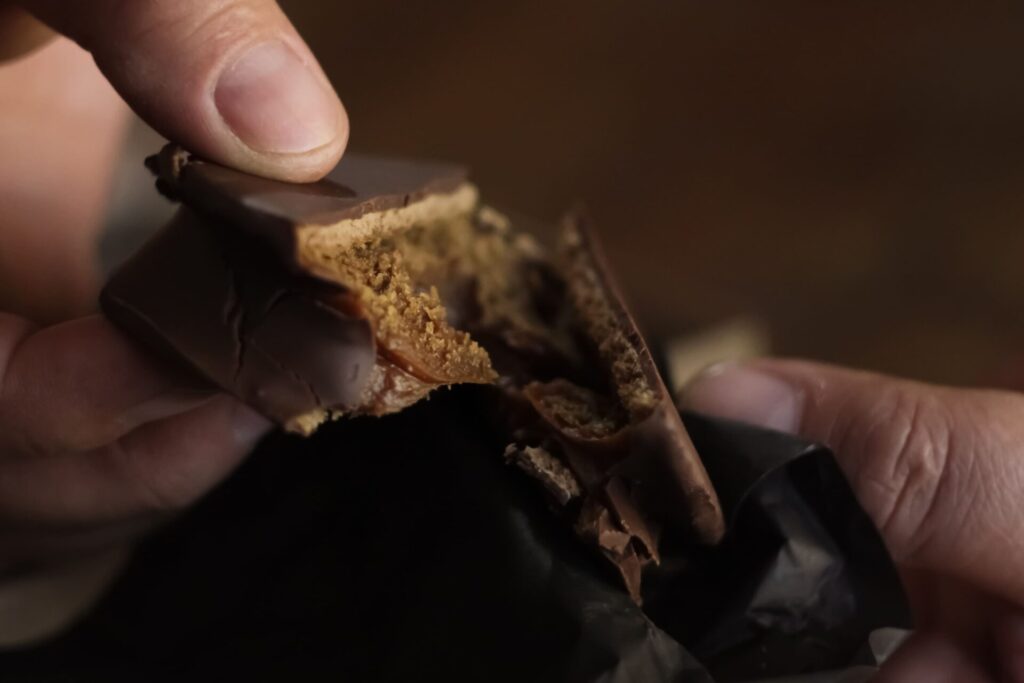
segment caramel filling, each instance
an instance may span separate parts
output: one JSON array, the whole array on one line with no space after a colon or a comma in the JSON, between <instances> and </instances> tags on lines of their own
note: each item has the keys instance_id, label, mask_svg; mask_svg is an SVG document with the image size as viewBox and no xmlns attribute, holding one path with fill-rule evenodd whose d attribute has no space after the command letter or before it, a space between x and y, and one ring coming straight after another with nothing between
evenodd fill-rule
<instances>
[{"instance_id":1,"label":"caramel filling","mask_svg":"<svg viewBox=\"0 0 1024 683\"><path fill-rule=\"evenodd\" d=\"M415 402L437 387L460 383L491 383L498 378L488 353L462 326L499 327L544 333L544 327L531 312L531 290L522 263L538 250L528 238L511 234L506 218L485 207L478 211L439 218L389 231L382 227L369 235L332 248L306 249L302 258L315 262L317 272L347 287L353 312L372 321L378 346L378 361L359 406L345 412L378 415L395 412Z\"/></svg>"}]
</instances>

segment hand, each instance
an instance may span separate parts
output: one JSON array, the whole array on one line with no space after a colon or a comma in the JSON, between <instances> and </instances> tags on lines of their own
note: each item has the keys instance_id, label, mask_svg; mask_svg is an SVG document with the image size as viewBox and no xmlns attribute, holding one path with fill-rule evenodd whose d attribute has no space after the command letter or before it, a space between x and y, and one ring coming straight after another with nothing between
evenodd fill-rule
<instances>
[{"instance_id":1,"label":"hand","mask_svg":"<svg viewBox=\"0 0 1024 683\"><path fill-rule=\"evenodd\" d=\"M99 279L93 254L127 110L114 90L158 131L206 157L258 174L296 181L314 181L333 166L344 150L348 128L344 109L309 50L274 2L265 0L27 0L15 4L0 1L0 77L0 285L0 343L0 574L121 546L173 512L190 504L235 468L270 424L231 398L199 386L185 374L162 367L100 317L93 315Z\"/></svg>"},{"instance_id":2,"label":"hand","mask_svg":"<svg viewBox=\"0 0 1024 683\"><path fill-rule=\"evenodd\" d=\"M1024 396L1015 393L945 388L804 362L763 360L711 367L686 388L682 401L687 408L800 435L831 447L863 507L875 522L904 579L915 620L915 633L882 668L877 681L1024 681Z\"/></svg>"}]
</instances>

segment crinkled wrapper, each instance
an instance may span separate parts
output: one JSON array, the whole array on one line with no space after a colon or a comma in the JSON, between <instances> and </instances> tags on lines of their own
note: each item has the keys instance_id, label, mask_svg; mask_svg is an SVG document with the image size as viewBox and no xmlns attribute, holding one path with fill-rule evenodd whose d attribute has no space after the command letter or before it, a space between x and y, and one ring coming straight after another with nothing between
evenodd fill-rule
<instances>
[{"instance_id":1,"label":"crinkled wrapper","mask_svg":"<svg viewBox=\"0 0 1024 683\"><path fill-rule=\"evenodd\" d=\"M193 509L141 544L126 573L96 608L72 630L35 648L0 656L0 678L5 681L424 681L577 681L582 683L754 681L828 683L866 680L910 623L906 603L892 561L826 449L789 436L694 415L683 417L723 502L730 530L717 548L665 547L661 565L646 575L643 607L632 602L608 566L553 514L540 487L502 459L503 440L480 414L479 388L446 390L397 416L333 423L309 439L273 434L232 478Z\"/></svg>"}]
</instances>

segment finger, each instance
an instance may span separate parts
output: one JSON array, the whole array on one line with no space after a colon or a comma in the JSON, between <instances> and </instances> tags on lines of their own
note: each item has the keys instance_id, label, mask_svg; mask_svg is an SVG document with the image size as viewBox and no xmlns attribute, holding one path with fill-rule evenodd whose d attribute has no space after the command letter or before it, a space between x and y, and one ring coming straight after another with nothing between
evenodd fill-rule
<instances>
[{"instance_id":1,"label":"finger","mask_svg":"<svg viewBox=\"0 0 1024 683\"><path fill-rule=\"evenodd\" d=\"M831 447L866 512L872 517L897 562L957 576L999 596L1024 602L1024 578L1017 569L1024 565L1024 460L1024 397L1010 393L950 389L809 363L765 360L742 365L719 366L699 376L683 395L684 404L696 410L796 433Z\"/></svg>"},{"instance_id":2,"label":"finger","mask_svg":"<svg viewBox=\"0 0 1024 683\"><path fill-rule=\"evenodd\" d=\"M100 316L85 318L38 330L22 318L0 313L0 458L22 455L48 455L94 449L112 442L143 424L192 409L213 396L213 390L186 374L162 368Z\"/></svg>"},{"instance_id":3,"label":"finger","mask_svg":"<svg viewBox=\"0 0 1024 683\"><path fill-rule=\"evenodd\" d=\"M27 570L55 562L62 562L90 555L101 550L123 546L144 536L170 517L154 513L148 516L139 516L131 519L90 526L75 523L67 527L31 525L20 529L5 523L0 524L0 544L3 548L3 555L0 559L0 572Z\"/></svg>"},{"instance_id":4,"label":"finger","mask_svg":"<svg viewBox=\"0 0 1024 683\"><path fill-rule=\"evenodd\" d=\"M129 110L103 78L88 53L67 39L61 39L24 59L0 65L0 148L3 152L0 168L0 310L19 313L39 322L57 322L94 311L100 277L96 255L99 234L106 213L112 179Z\"/></svg>"},{"instance_id":5,"label":"finger","mask_svg":"<svg viewBox=\"0 0 1024 683\"><path fill-rule=\"evenodd\" d=\"M112 445L76 457L12 460L0 463L0 519L5 527L40 533L83 530L99 525L153 519L187 507L230 473L270 428L268 421L234 399L222 395L189 412L141 427Z\"/></svg>"},{"instance_id":6,"label":"finger","mask_svg":"<svg viewBox=\"0 0 1024 683\"><path fill-rule=\"evenodd\" d=\"M154 0L22 0L21 4L55 29L73 38L93 54L98 65L126 101L159 132L205 157L258 174L293 181L311 181L323 176L339 159L347 142L348 126L344 109L313 55L273 0L181 0L173 3Z\"/></svg>"},{"instance_id":7,"label":"finger","mask_svg":"<svg viewBox=\"0 0 1024 683\"><path fill-rule=\"evenodd\" d=\"M985 662L979 660L973 653L969 653L949 639L939 634L913 634L893 655L881 668L878 674L872 679L873 683L901 683L921 681L932 683L961 683L967 681L982 683L989 681L997 683L988 670Z\"/></svg>"},{"instance_id":8,"label":"finger","mask_svg":"<svg viewBox=\"0 0 1024 683\"><path fill-rule=\"evenodd\" d=\"M54 32L22 9L13 5L0 2L0 62L25 55L50 41L55 36Z\"/></svg>"},{"instance_id":9,"label":"finger","mask_svg":"<svg viewBox=\"0 0 1024 683\"><path fill-rule=\"evenodd\" d=\"M1002 680L1006 683L1024 683L1024 612L1019 608L1010 609L995 625L994 640Z\"/></svg>"}]
</instances>

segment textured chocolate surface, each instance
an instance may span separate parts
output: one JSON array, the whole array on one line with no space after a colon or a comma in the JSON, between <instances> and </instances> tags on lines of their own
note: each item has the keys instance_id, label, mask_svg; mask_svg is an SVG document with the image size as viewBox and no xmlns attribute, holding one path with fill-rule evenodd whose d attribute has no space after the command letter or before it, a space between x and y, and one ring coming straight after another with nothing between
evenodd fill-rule
<instances>
[{"instance_id":1,"label":"textured chocolate surface","mask_svg":"<svg viewBox=\"0 0 1024 683\"><path fill-rule=\"evenodd\" d=\"M310 184L290 184L253 176L195 158L175 145L146 160L162 192L185 205L170 225L113 274L101 297L106 314L147 344L191 365L207 378L292 431L308 434L326 418L349 412L381 413L404 407L436 387L462 378L422 379L394 363L394 351L377 342L374 322L356 292L309 256L318 250L299 248L302 232L328 225L335 235L362 235L361 240L396 226L407 227L423 214L420 208L465 186L465 170L455 165L348 155L324 180ZM475 200L475 189L464 189L461 206Z\"/></svg>"},{"instance_id":2,"label":"textured chocolate surface","mask_svg":"<svg viewBox=\"0 0 1024 683\"><path fill-rule=\"evenodd\" d=\"M589 296L603 298L613 316L615 325L628 345L628 349L601 349L606 363L611 365L628 352L636 361L643 375L642 385L651 394L651 406L640 409L629 409L628 457L616 467L616 473L634 482L635 495L655 517L670 521L683 528L691 526L699 539L705 542L717 542L724 533L725 525L720 505L710 480L687 432L650 352L611 275L604 256L583 216L573 215L566 219L563 257L575 264L570 267L570 287L588 287L593 289ZM592 343L600 347L607 341L593 338ZM590 273L591 277L581 277L580 272Z\"/></svg>"},{"instance_id":3,"label":"textured chocolate surface","mask_svg":"<svg viewBox=\"0 0 1024 683\"><path fill-rule=\"evenodd\" d=\"M336 299L344 293L321 282L297 278L285 270L270 250L237 232L221 229L187 208L182 208L173 221L117 272L104 289L101 299L105 314L149 345L161 348L192 365L197 371L277 422L287 425L294 418L318 409L351 407L358 401L373 369L375 350L371 327L366 320L339 312Z\"/></svg>"},{"instance_id":4,"label":"textured chocolate surface","mask_svg":"<svg viewBox=\"0 0 1024 683\"><path fill-rule=\"evenodd\" d=\"M506 449L506 457L543 485L580 537L596 547L615 566L633 599L640 601L644 568L660 563L660 539L668 534L686 542L717 543L725 531L725 522L716 493L651 356L610 275L604 260L582 215L573 214L564 222L558 268L565 281L559 290L563 306L570 314L578 352L554 368L524 367L525 355L518 354L514 376L501 384L507 400L503 407L514 441ZM506 370L508 354L496 354L498 371ZM555 463L562 463L574 479L570 483ZM551 288L536 294L546 299Z\"/></svg>"}]
</instances>

